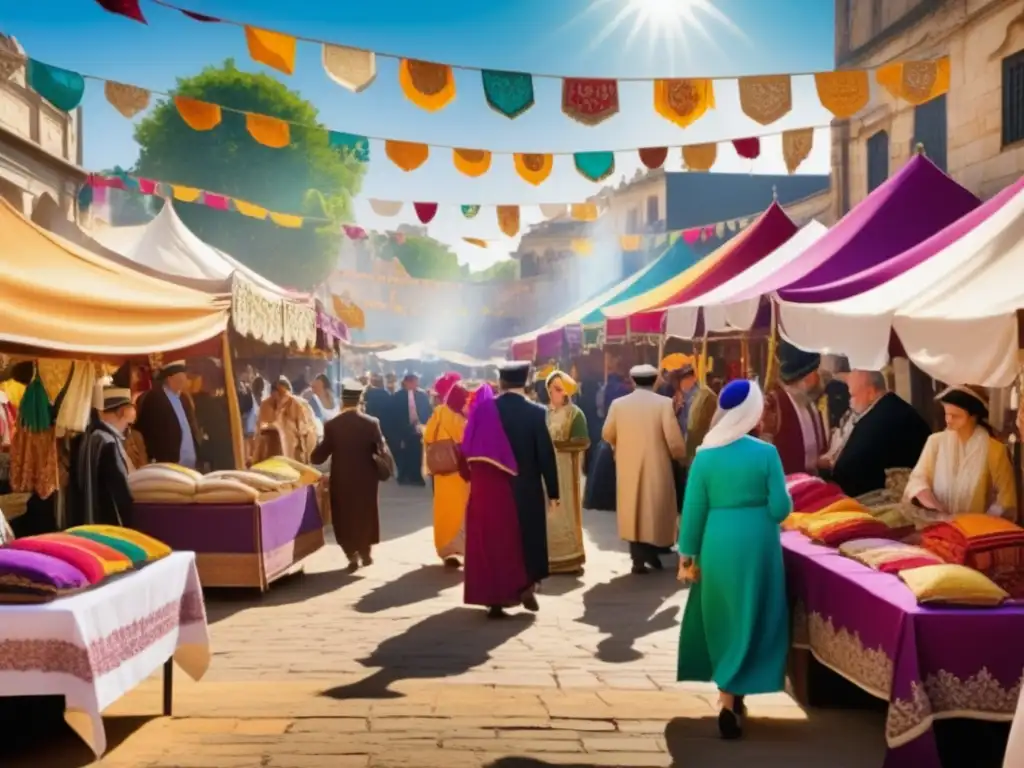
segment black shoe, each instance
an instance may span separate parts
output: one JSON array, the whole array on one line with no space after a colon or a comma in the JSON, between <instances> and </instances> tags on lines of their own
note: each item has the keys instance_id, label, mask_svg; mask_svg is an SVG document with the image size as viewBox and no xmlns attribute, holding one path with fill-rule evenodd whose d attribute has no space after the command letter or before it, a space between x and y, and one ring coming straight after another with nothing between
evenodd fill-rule
<instances>
[{"instance_id":1,"label":"black shoe","mask_svg":"<svg viewBox=\"0 0 1024 768\"><path fill-rule=\"evenodd\" d=\"M742 722L747 718L747 709L745 703L745 697L741 696L735 697L734 709L740 720L742 726Z\"/></svg>"},{"instance_id":2,"label":"black shoe","mask_svg":"<svg viewBox=\"0 0 1024 768\"><path fill-rule=\"evenodd\" d=\"M724 740L736 740L742 737L742 729L740 720L736 713L729 709L723 708L720 712L718 718L718 726L721 738Z\"/></svg>"},{"instance_id":3,"label":"black shoe","mask_svg":"<svg viewBox=\"0 0 1024 768\"><path fill-rule=\"evenodd\" d=\"M503 608L496 606L489 608L487 615L488 619L500 619L507 618L508 614L504 610Z\"/></svg>"},{"instance_id":4,"label":"black shoe","mask_svg":"<svg viewBox=\"0 0 1024 768\"><path fill-rule=\"evenodd\" d=\"M345 573L354 573L360 568L359 563L357 559L353 558L349 562L345 569Z\"/></svg>"},{"instance_id":5,"label":"black shoe","mask_svg":"<svg viewBox=\"0 0 1024 768\"><path fill-rule=\"evenodd\" d=\"M373 558L368 554L360 556L361 560L363 566L369 566L373 564Z\"/></svg>"},{"instance_id":6,"label":"black shoe","mask_svg":"<svg viewBox=\"0 0 1024 768\"><path fill-rule=\"evenodd\" d=\"M653 555L648 559L646 560L646 564L655 570L663 570L664 566L658 555Z\"/></svg>"},{"instance_id":7,"label":"black shoe","mask_svg":"<svg viewBox=\"0 0 1024 768\"><path fill-rule=\"evenodd\" d=\"M533 591L530 590L522 596L522 606L532 612L539 612L539 604Z\"/></svg>"},{"instance_id":8,"label":"black shoe","mask_svg":"<svg viewBox=\"0 0 1024 768\"><path fill-rule=\"evenodd\" d=\"M646 565L642 563L634 563L630 572L635 575L643 575L648 573Z\"/></svg>"},{"instance_id":9,"label":"black shoe","mask_svg":"<svg viewBox=\"0 0 1024 768\"><path fill-rule=\"evenodd\" d=\"M453 557L449 557L444 559L443 563L445 568L452 569L457 569L461 567L461 563L457 558Z\"/></svg>"}]
</instances>

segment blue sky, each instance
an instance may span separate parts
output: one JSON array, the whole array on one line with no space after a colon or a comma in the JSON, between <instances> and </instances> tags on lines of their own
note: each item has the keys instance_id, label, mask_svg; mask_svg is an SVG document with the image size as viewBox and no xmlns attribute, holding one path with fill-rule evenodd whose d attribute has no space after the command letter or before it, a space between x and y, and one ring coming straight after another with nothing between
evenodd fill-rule
<instances>
[{"instance_id":1,"label":"blue sky","mask_svg":"<svg viewBox=\"0 0 1024 768\"><path fill-rule=\"evenodd\" d=\"M284 0L178 0L191 10L309 37L422 59L496 69L588 77L710 77L829 70L833 65L833 2L826 0L663 0L662 4L697 6L680 34L666 35L663 21L638 25L640 7L656 0L336 0L297 2ZM241 68L272 73L313 101L328 128L355 133L410 141L506 151L563 152L697 143L829 123L829 114L818 104L810 77L794 80L794 112L765 129L740 113L733 81L716 84L718 108L684 131L654 113L649 82L620 84L621 113L595 128L576 124L560 113L560 81L535 80L536 106L514 121L490 111L483 98L478 72L456 72L457 99L440 113L426 113L405 100L397 82L397 61L378 58L378 80L361 94L353 94L332 82L322 71L319 46L300 43L296 72L291 78L256 64L248 57L242 29L227 24L203 24L144 0L148 27L107 13L92 0L51 0L31 3L4 3L0 31L17 37L30 56L60 66L161 91L173 89L175 79L232 56ZM580 201L600 188L577 175L570 157L557 157L551 178L536 188L516 176L510 156L494 156L490 172L473 180L452 168L450 151L432 150L431 159L418 170L407 174L394 167L377 144L371 145L372 159L356 209L359 225L386 230L416 220L410 204L399 217L382 219L370 213L367 198L441 203L429 234L454 246L461 259L479 269L506 255L517 243L498 233L493 209L484 209L476 220L466 221L458 211L458 204L529 204ZM90 170L133 165L138 151L132 137L132 124L105 102L100 84L89 83L85 101L85 165ZM722 157L716 171L784 172L777 139L767 139L757 162ZM817 132L815 150L799 172L828 172L827 132ZM635 151L617 154L614 181L638 168ZM492 240L486 251L463 243L462 236ZM541 218L536 207L523 209L524 224ZM678 171L679 152L672 152L665 168Z\"/></svg>"}]
</instances>

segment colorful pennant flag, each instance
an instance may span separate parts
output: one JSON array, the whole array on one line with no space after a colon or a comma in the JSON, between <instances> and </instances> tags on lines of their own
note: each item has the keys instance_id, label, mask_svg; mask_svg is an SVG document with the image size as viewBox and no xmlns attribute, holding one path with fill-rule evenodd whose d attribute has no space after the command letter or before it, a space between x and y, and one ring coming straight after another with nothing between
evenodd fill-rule
<instances>
[{"instance_id":1,"label":"colorful pennant flag","mask_svg":"<svg viewBox=\"0 0 1024 768\"><path fill-rule=\"evenodd\" d=\"M654 148L643 148L638 150L639 159L644 166L651 170L661 168L667 158L668 152L668 147L658 147Z\"/></svg>"},{"instance_id":2,"label":"colorful pennant flag","mask_svg":"<svg viewBox=\"0 0 1024 768\"><path fill-rule=\"evenodd\" d=\"M465 204L460 206L461 211L465 219L474 219L478 214L481 207L480 205L467 205Z\"/></svg>"},{"instance_id":3,"label":"colorful pennant flag","mask_svg":"<svg viewBox=\"0 0 1024 768\"><path fill-rule=\"evenodd\" d=\"M69 113L80 105L85 93L85 78L79 73L46 64L29 57L26 66L26 79L28 86L56 108Z\"/></svg>"},{"instance_id":4,"label":"colorful pennant flag","mask_svg":"<svg viewBox=\"0 0 1024 768\"><path fill-rule=\"evenodd\" d=\"M438 111L449 105L456 95L456 89L453 70L446 65L412 59L402 59L399 66L399 83L406 98L418 107L427 111Z\"/></svg>"},{"instance_id":5,"label":"colorful pennant flag","mask_svg":"<svg viewBox=\"0 0 1024 768\"><path fill-rule=\"evenodd\" d=\"M760 155L761 148L760 143L760 139L756 137L750 137L752 138L736 139L731 142L738 155L742 158L752 160L757 159Z\"/></svg>"},{"instance_id":6,"label":"colorful pennant flag","mask_svg":"<svg viewBox=\"0 0 1024 768\"><path fill-rule=\"evenodd\" d=\"M353 158L359 162L366 163L370 161L369 139L365 136L330 130L328 134L329 145L339 150L343 150L349 152Z\"/></svg>"},{"instance_id":7,"label":"colorful pennant flag","mask_svg":"<svg viewBox=\"0 0 1024 768\"><path fill-rule=\"evenodd\" d=\"M422 224L427 224L435 218L438 210L438 203L428 203L414 202L413 205L417 217Z\"/></svg>"},{"instance_id":8,"label":"colorful pennant flag","mask_svg":"<svg viewBox=\"0 0 1024 768\"><path fill-rule=\"evenodd\" d=\"M524 73L487 70L481 71L483 89L487 103L495 111L510 119L514 119L527 111L534 105L535 101L532 76Z\"/></svg>"},{"instance_id":9,"label":"colorful pennant flag","mask_svg":"<svg viewBox=\"0 0 1024 768\"><path fill-rule=\"evenodd\" d=\"M717 143L707 143L698 145L684 146L682 149L683 165L688 171L701 172L706 172L711 170L715 163L717 158Z\"/></svg>"},{"instance_id":10,"label":"colorful pennant flag","mask_svg":"<svg viewBox=\"0 0 1024 768\"><path fill-rule=\"evenodd\" d=\"M477 238L467 237L463 237L464 242L477 247L486 249L488 247L488 243L484 240Z\"/></svg>"},{"instance_id":11,"label":"colorful pennant flag","mask_svg":"<svg viewBox=\"0 0 1024 768\"><path fill-rule=\"evenodd\" d=\"M397 215L401 210L403 206L403 202L399 201L391 201L375 199L370 199L369 204L372 211L376 214L383 217L392 217Z\"/></svg>"},{"instance_id":12,"label":"colorful pennant flag","mask_svg":"<svg viewBox=\"0 0 1024 768\"><path fill-rule=\"evenodd\" d=\"M550 176L553 168L553 156L545 154L525 154L515 153L514 158L515 169L522 179L535 186L540 184Z\"/></svg>"},{"instance_id":13,"label":"colorful pennant flag","mask_svg":"<svg viewBox=\"0 0 1024 768\"><path fill-rule=\"evenodd\" d=\"M586 179L593 182L599 182L610 176L615 171L615 158L613 152L602 151L598 152L582 152L574 154L574 163L577 171Z\"/></svg>"},{"instance_id":14,"label":"colorful pennant flag","mask_svg":"<svg viewBox=\"0 0 1024 768\"><path fill-rule=\"evenodd\" d=\"M144 24L148 23L141 9L139 0L96 0L99 5L105 10L113 14L119 15Z\"/></svg>"},{"instance_id":15,"label":"colorful pennant flag","mask_svg":"<svg viewBox=\"0 0 1024 768\"><path fill-rule=\"evenodd\" d=\"M792 110L792 98L791 79L789 75L767 75L740 78L738 84L741 110L749 117L762 125L768 125L780 119Z\"/></svg>"},{"instance_id":16,"label":"colorful pennant flag","mask_svg":"<svg viewBox=\"0 0 1024 768\"><path fill-rule=\"evenodd\" d=\"M388 158L398 167L404 171L409 172L418 168L426 162L429 156L429 149L427 145L418 143L388 140L385 144L385 152Z\"/></svg>"},{"instance_id":17,"label":"colorful pennant flag","mask_svg":"<svg viewBox=\"0 0 1024 768\"><path fill-rule=\"evenodd\" d=\"M588 126L596 126L619 112L618 84L616 80L584 78L564 78L562 90L562 112L575 121Z\"/></svg>"},{"instance_id":18,"label":"colorful pennant flag","mask_svg":"<svg viewBox=\"0 0 1024 768\"><path fill-rule=\"evenodd\" d=\"M868 105L871 93L868 72L860 70L841 70L833 72L818 73L814 75L817 94L822 105L838 119L848 119Z\"/></svg>"},{"instance_id":19,"label":"colorful pennant flag","mask_svg":"<svg viewBox=\"0 0 1024 768\"><path fill-rule=\"evenodd\" d=\"M267 147L279 149L289 145L290 141L290 127L288 123L280 119L253 113L246 113L245 117L247 130L254 140Z\"/></svg>"},{"instance_id":20,"label":"colorful pennant flag","mask_svg":"<svg viewBox=\"0 0 1024 768\"><path fill-rule=\"evenodd\" d=\"M658 114L682 128L686 128L705 114L707 110L715 107L714 88L712 79L660 79L654 81L654 108Z\"/></svg>"},{"instance_id":21,"label":"colorful pennant flag","mask_svg":"<svg viewBox=\"0 0 1024 768\"><path fill-rule=\"evenodd\" d=\"M453 152L453 164L458 171L469 177L478 177L484 175L491 167L491 152L484 150L456 148Z\"/></svg>"},{"instance_id":22,"label":"colorful pennant flag","mask_svg":"<svg viewBox=\"0 0 1024 768\"><path fill-rule=\"evenodd\" d=\"M183 96L175 96L174 101L177 111L184 122L192 129L198 131L206 131L211 130L219 125L222 119L221 106Z\"/></svg>"},{"instance_id":23,"label":"colorful pennant flag","mask_svg":"<svg viewBox=\"0 0 1024 768\"><path fill-rule=\"evenodd\" d=\"M251 58L256 61L288 75L293 75L296 56L296 38L290 35L246 25L244 28L247 46Z\"/></svg>"},{"instance_id":24,"label":"colorful pennant flag","mask_svg":"<svg viewBox=\"0 0 1024 768\"><path fill-rule=\"evenodd\" d=\"M520 226L520 210L519 206L513 205L501 205L497 207L497 217L499 228L503 233L509 237L513 237L518 234Z\"/></svg>"},{"instance_id":25,"label":"colorful pennant flag","mask_svg":"<svg viewBox=\"0 0 1024 768\"><path fill-rule=\"evenodd\" d=\"M814 136L814 128L798 129L784 132L782 138L783 157L789 174L793 174L810 154L813 148Z\"/></svg>"},{"instance_id":26,"label":"colorful pennant flag","mask_svg":"<svg viewBox=\"0 0 1024 768\"><path fill-rule=\"evenodd\" d=\"M907 62L896 62L883 66L876 71L876 81L895 98L903 100L915 106L922 104L948 92L950 81L950 69L948 56L938 60Z\"/></svg>"},{"instance_id":27,"label":"colorful pennant flag","mask_svg":"<svg viewBox=\"0 0 1024 768\"><path fill-rule=\"evenodd\" d=\"M329 78L343 87L355 93L361 92L375 81L377 73L375 53L347 47L329 44L324 44L322 50L322 65Z\"/></svg>"},{"instance_id":28,"label":"colorful pennant flag","mask_svg":"<svg viewBox=\"0 0 1024 768\"><path fill-rule=\"evenodd\" d=\"M106 81L104 85L104 93L108 102L121 114L129 120L148 108L150 102L150 91L133 85L124 84L113 81Z\"/></svg>"}]
</instances>

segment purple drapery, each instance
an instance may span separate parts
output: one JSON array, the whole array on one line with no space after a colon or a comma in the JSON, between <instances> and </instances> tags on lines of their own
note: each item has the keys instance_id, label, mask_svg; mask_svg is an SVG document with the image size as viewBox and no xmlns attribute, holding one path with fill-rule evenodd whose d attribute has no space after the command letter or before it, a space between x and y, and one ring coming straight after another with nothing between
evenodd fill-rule
<instances>
[{"instance_id":1,"label":"purple drapery","mask_svg":"<svg viewBox=\"0 0 1024 768\"><path fill-rule=\"evenodd\" d=\"M474 394L461 447L463 455L468 462L483 461L490 463L512 475L518 474L518 467L512 449L501 423L494 395L489 385L484 384Z\"/></svg>"}]
</instances>

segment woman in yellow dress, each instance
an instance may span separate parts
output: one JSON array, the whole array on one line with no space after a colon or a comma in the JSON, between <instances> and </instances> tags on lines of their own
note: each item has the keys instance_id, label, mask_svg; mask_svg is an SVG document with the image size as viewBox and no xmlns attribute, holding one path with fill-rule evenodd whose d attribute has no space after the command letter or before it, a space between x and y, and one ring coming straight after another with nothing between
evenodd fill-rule
<instances>
[{"instance_id":1,"label":"woman in yellow dress","mask_svg":"<svg viewBox=\"0 0 1024 768\"><path fill-rule=\"evenodd\" d=\"M922 523L951 519L962 514L987 514L1013 518L1016 514L1016 492L1012 465L1003 444L994 437L994 431L988 423L988 404L984 395L967 386L951 386L936 397L944 409L946 429L929 437L906 486L904 500L922 509Z\"/></svg>"},{"instance_id":2,"label":"woman in yellow dress","mask_svg":"<svg viewBox=\"0 0 1024 768\"><path fill-rule=\"evenodd\" d=\"M469 495L469 483L457 472L453 474L433 475L433 527L436 552L448 568L458 568L465 550L464 517ZM423 440L426 451L431 444L447 440L461 446L467 419L468 392L460 383L459 374L449 373L440 377L434 385L435 395L444 405L435 409L424 428Z\"/></svg>"},{"instance_id":3,"label":"woman in yellow dress","mask_svg":"<svg viewBox=\"0 0 1024 768\"><path fill-rule=\"evenodd\" d=\"M582 518L581 470L582 458L590 444L586 419L581 409L572 402L571 398L578 388L576 382L566 373L556 370L547 376L545 383L549 399L548 427L556 453L560 501L557 511L547 514L547 527L549 569L552 574L581 574L585 561Z\"/></svg>"}]
</instances>

